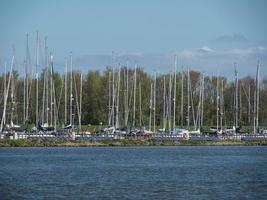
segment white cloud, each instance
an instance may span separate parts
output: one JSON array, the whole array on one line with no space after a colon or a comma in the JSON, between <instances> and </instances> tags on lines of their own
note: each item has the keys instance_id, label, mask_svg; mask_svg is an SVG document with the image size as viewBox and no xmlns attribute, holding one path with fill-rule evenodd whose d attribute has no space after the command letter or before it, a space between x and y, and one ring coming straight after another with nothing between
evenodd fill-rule
<instances>
[{"instance_id":1,"label":"white cloud","mask_svg":"<svg viewBox=\"0 0 267 200\"><path fill-rule=\"evenodd\" d=\"M208 52L212 52L215 51L207 46L204 46L198 49L199 51L204 53Z\"/></svg>"},{"instance_id":2,"label":"white cloud","mask_svg":"<svg viewBox=\"0 0 267 200\"><path fill-rule=\"evenodd\" d=\"M201 46L203 47L185 49L175 52L178 57L178 66L188 66L192 69L199 70L212 75L219 69L220 73L230 78L234 77L234 67L233 63L237 62L239 72L241 76L251 75L255 76L255 67L259 59L262 66L267 66L267 47L263 46L259 46L246 48L218 49L214 49L208 46ZM174 52L171 53L152 54L140 53L129 53L117 53L115 56L115 64L125 64L129 60L129 67L133 67L135 63L136 63L142 67L147 71L152 73L156 70L157 72L161 73L169 72L169 70L173 68L174 62L173 56ZM86 55L75 59L75 63L79 66L88 66L84 70L93 69L105 69L106 66L110 66L112 62L112 54L106 54L104 55ZM267 70L262 70L262 75L267 75Z\"/></svg>"},{"instance_id":3,"label":"white cloud","mask_svg":"<svg viewBox=\"0 0 267 200\"><path fill-rule=\"evenodd\" d=\"M230 49L229 54L232 54L230 53L241 56L246 56L258 54L267 53L266 47L259 46L261 47L244 48L243 49L237 48L231 50Z\"/></svg>"},{"instance_id":4,"label":"white cloud","mask_svg":"<svg viewBox=\"0 0 267 200\"><path fill-rule=\"evenodd\" d=\"M211 49L211 48L207 46L204 46L200 48L185 49L177 53L180 57L189 59L189 58L208 57L214 56L215 57L231 57L236 56L240 57L259 56L263 56L261 55L267 56L267 48L263 46L254 47L246 48L237 48L226 50L219 50Z\"/></svg>"},{"instance_id":5,"label":"white cloud","mask_svg":"<svg viewBox=\"0 0 267 200\"><path fill-rule=\"evenodd\" d=\"M214 50L207 46L205 46L198 48L187 49L181 50L183 51L177 53L178 56L185 58L191 58L198 57L213 53L214 51Z\"/></svg>"}]
</instances>

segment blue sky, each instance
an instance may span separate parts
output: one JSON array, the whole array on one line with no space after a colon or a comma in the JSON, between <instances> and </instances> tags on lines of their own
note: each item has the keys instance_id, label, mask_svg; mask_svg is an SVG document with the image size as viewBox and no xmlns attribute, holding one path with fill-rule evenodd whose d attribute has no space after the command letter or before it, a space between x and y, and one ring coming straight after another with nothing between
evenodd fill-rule
<instances>
[{"instance_id":1,"label":"blue sky","mask_svg":"<svg viewBox=\"0 0 267 200\"><path fill-rule=\"evenodd\" d=\"M132 63L137 62L147 71L169 72L173 64L172 59L174 54L178 54L178 65L200 70L211 74L216 73L217 69L224 75L233 76L233 63L237 62L240 75L254 75L258 58L262 64L262 74L267 76L267 19L267 1L261 0L227 0L223 1L213 0L206 0L200 1L194 0L166 1L148 0L144 1L116 0L112 1L104 0L70 0L60 1L46 0L42 1L38 0L0 0L0 63L2 67L4 61L10 62L13 44L15 46L18 63L22 63L25 56L25 36L28 31L30 35L32 58L34 58L34 46L36 30L40 32L41 40L47 35L49 48L54 55L57 69L62 71L64 60L72 50L76 68L82 68L85 72L89 69L102 69L111 64L111 52L116 51L117 62L125 63L127 57Z\"/></svg>"}]
</instances>

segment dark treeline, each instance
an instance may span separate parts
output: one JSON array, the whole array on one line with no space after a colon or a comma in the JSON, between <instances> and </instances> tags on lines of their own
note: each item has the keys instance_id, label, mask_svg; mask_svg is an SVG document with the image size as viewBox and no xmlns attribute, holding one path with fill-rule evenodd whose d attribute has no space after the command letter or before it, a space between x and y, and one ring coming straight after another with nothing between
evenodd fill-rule
<instances>
[{"instance_id":1,"label":"dark treeline","mask_svg":"<svg viewBox=\"0 0 267 200\"><path fill-rule=\"evenodd\" d=\"M196 71L176 72L176 93L175 97L174 74L148 74L141 68L137 67L136 72L136 85L134 84L135 70L123 66L114 70L107 68L103 71L88 71L88 73L83 75L82 84L81 83L81 76L79 71L73 71L72 76L73 83L72 98L70 96L70 71L67 75L54 72L50 77L53 82L54 90L47 86L49 72L44 69L39 76L38 83L39 92L38 97L38 120L47 123L52 124L53 118L50 112L53 106L56 111L56 118L58 126L70 121L70 109L72 109L74 123L79 125L79 120L78 116L80 109L80 102L82 106L81 113L81 124L97 124L114 125L116 121L118 126L136 126L153 124L153 113L155 110L155 125L163 127L165 122L166 129L174 124L179 126L188 124L188 109L190 113L189 118L190 125L201 122L196 120L202 114L201 125L206 126L215 126L217 122L217 106L219 97L219 116L222 121L223 126L233 126L237 111L238 121L238 125L253 125L254 115L254 103L255 81L254 77L247 76L238 80L238 109L234 107L236 86L235 81L230 81L225 77L208 76ZM15 124L23 124L25 119L25 105L24 101L25 97L25 79L19 76L18 71L13 71L7 103L6 119L6 123L10 123L11 118ZM29 86L28 91L29 98L28 109L28 120L31 124L36 122L36 88L37 82L35 77L28 77L27 81ZM267 80L260 81L259 122L260 125L266 125L267 119ZM8 72L5 79L5 74L1 74L0 81L1 86L0 97L1 106L0 108L1 118L3 113L4 101L4 92L8 82L9 74ZM49 97L53 91L54 95L53 99ZM175 122L173 122L174 118L174 104L175 106ZM82 99L80 99L80 94L82 88ZM70 99L72 99L72 107L70 107ZM201 105L201 98L203 98L203 105ZM188 90L190 95L188 101ZM201 106L203 110L201 114ZM65 97L67 101L65 104Z\"/></svg>"}]
</instances>

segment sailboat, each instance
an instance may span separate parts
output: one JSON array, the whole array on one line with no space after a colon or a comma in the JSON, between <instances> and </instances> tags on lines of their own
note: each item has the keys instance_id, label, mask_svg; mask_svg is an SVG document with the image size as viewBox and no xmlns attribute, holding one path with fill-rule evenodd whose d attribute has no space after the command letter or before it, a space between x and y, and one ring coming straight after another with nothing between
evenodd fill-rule
<instances>
[{"instance_id":1,"label":"sailboat","mask_svg":"<svg viewBox=\"0 0 267 200\"><path fill-rule=\"evenodd\" d=\"M55 131L56 129L57 119L57 115L56 98L54 84L53 77L54 73L53 68L53 57L52 55L48 56L47 38L45 38L45 53L46 67L44 75L43 97L43 101L42 120L42 125L40 121L38 121L37 130L46 132L49 131ZM50 79L50 109L49 106L49 88L49 77ZM50 125L48 121L49 119L49 110L50 112ZM44 118L45 113L46 115L46 121ZM52 125L54 122L54 126Z\"/></svg>"}]
</instances>

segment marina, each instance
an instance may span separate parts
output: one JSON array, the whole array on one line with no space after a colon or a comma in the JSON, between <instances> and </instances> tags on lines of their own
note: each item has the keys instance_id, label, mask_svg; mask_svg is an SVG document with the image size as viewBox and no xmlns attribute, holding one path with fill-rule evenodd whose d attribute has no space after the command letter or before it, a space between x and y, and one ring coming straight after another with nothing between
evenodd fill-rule
<instances>
[{"instance_id":1,"label":"marina","mask_svg":"<svg viewBox=\"0 0 267 200\"><path fill-rule=\"evenodd\" d=\"M177 200L250 199L263 200L267 199L267 13L267 0L200 0L163 0L133 1L117 0L113 1L101 0L26 0L0 0L0 200L55 200L81 199L98 200Z\"/></svg>"},{"instance_id":2,"label":"marina","mask_svg":"<svg viewBox=\"0 0 267 200\"><path fill-rule=\"evenodd\" d=\"M73 63L73 53L71 52L65 62L65 72L56 72L54 64L54 55L49 52L47 37L44 41L44 59L42 65L40 61L40 45L41 41L39 32L36 32L34 64L32 64L29 40L29 34L26 34L26 56L24 64L24 73L21 77L17 71L21 66L17 65L16 57L14 48L9 71L6 62L4 72L0 78L2 84L0 113L1 117L0 139L46 139L91 140L121 140L125 139L136 140L197 140L201 141L230 140L265 140L267 132L266 123L266 103L264 97L267 97L266 82L260 78L261 62L257 62L254 78L250 76L239 78L238 67L235 62L233 68L234 72L233 81L229 81L217 72L216 76L209 76L202 72L192 70L188 67L185 71L182 65L178 70L177 54L171 58L172 64L170 73L164 74L155 73L151 75L143 70L141 66L135 64L131 68L127 60L125 65L116 62L116 54L112 51L111 64L101 74L97 71L88 71L85 78L81 71ZM91 122L95 128L91 129Z\"/></svg>"},{"instance_id":3,"label":"marina","mask_svg":"<svg viewBox=\"0 0 267 200\"><path fill-rule=\"evenodd\" d=\"M136 64L131 69L127 61L125 66L120 65L115 66L115 53L112 51L112 65L106 69L103 75L89 71L85 81L81 71L73 70L73 56L71 52L66 62L64 75L54 71L54 55L48 53L47 38L45 38L45 68L41 68L39 56L40 48L40 39L39 32L36 33L35 66L30 66L29 34L26 35L26 59L24 67L24 76L19 77L16 67L16 59L14 51L12 58L9 72L5 63L5 71L1 77L2 83L0 112L2 116L1 120L0 139L8 139L12 140L23 139L82 140L143 140L212 141L235 140L266 140L267 131L265 111L266 107L264 101L260 100L259 96L267 95L266 88L259 85L266 83L260 79L261 62L257 63L255 78L251 77L239 78L236 64L234 64L234 81L227 83L226 78L218 75L210 77L200 72L188 69L177 71L177 55L174 56L174 64L172 70L169 74L160 74L154 73L152 77ZM103 84L102 90L92 87L99 78L98 84ZM34 68L35 76L29 74ZM93 125L93 130L88 122L100 125ZM251 87L255 91L251 94ZM38 73L42 70L40 78Z\"/></svg>"}]
</instances>

